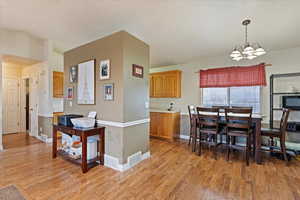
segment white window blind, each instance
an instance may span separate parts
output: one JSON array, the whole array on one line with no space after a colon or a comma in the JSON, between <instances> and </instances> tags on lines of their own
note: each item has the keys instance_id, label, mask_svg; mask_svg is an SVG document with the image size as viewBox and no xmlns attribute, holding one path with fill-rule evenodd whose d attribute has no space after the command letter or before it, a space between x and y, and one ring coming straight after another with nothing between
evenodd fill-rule
<instances>
[{"instance_id":1,"label":"white window blind","mask_svg":"<svg viewBox=\"0 0 300 200\"><path fill-rule=\"evenodd\" d=\"M260 113L261 96L260 93L260 86L252 86L248 87L239 87L217 88L203 88L202 104L205 106L218 106L225 105L232 106L253 107L253 112L256 113Z\"/></svg>"}]
</instances>

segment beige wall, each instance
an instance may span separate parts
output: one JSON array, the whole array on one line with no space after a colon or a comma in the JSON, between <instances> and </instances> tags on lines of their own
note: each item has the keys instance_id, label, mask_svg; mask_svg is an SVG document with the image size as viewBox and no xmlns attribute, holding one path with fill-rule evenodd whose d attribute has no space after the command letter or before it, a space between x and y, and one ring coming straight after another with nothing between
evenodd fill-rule
<instances>
[{"instance_id":1,"label":"beige wall","mask_svg":"<svg viewBox=\"0 0 300 200\"><path fill-rule=\"evenodd\" d=\"M126 122L149 118L149 110L145 107L145 103L149 101L149 67L150 63L149 59L149 46L143 42L130 35L126 33L123 36L123 50L124 82L124 121ZM125 148L124 149L123 161L126 161L127 157L139 151L142 151L142 153L149 151L149 123L146 123L135 126L132 126L124 128L123 144ZM132 64L136 64L144 67L144 78L139 78L132 76Z\"/></svg>"},{"instance_id":2,"label":"beige wall","mask_svg":"<svg viewBox=\"0 0 300 200\"><path fill-rule=\"evenodd\" d=\"M122 33L116 33L112 35L95 41L79 47L69 51L64 54L65 90L66 92L66 88L72 86L74 87L74 93L73 106L70 108L69 101L65 101L64 105L64 109L66 113L77 113L86 114L90 111L97 111L99 119L123 122L123 63L122 54L123 56L122 45ZM96 105L77 105L77 84L75 83L73 84L69 83L69 68L74 65L87 61L92 59L96 59L95 82L95 93L96 97L95 99ZM111 76L110 80L106 80L100 81L99 74L99 68L100 60L110 59L111 67ZM103 85L106 83L114 83L114 101L104 101L103 94Z\"/></svg>"},{"instance_id":3,"label":"beige wall","mask_svg":"<svg viewBox=\"0 0 300 200\"><path fill-rule=\"evenodd\" d=\"M97 111L100 120L122 123L148 118L148 109L145 108L145 102L149 102L148 87L149 55L149 46L143 42L123 31L121 31L69 51L64 54L65 89L70 86L74 86L74 97L71 107L69 101L65 99L64 108L65 113L75 113L86 114L90 111ZM148 123L132 126L126 128L122 127L106 126L106 154L119 159L119 163L123 164L127 162L127 157L139 151L146 152L149 150L149 138ZM95 58L96 62L95 92L96 98L96 105L77 105L77 83L69 84L69 71L70 67ZM100 80L99 75L99 67L100 61L110 59L111 75L109 80ZM106 83L114 83L114 101L105 101L103 94L103 85ZM142 65L145 71L143 79L132 77L132 64Z\"/></svg>"},{"instance_id":4,"label":"beige wall","mask_svg":"<svg viewBox=\"0 0 300 200\"><path fill-rule=\"evenodd\" d=\"M123 53L124 65L124 84L126 92L124 94L124 122L148 118L149 117L149 113L148 109L145 109L145 102L149 102L149 77L148 77L150 61L149 60L149 46L132 36L127 34L123 41L124 49ZM136 64L144 67L144 77L143 79L132 76L132 64Z\"/></svg>"}]
</instances>

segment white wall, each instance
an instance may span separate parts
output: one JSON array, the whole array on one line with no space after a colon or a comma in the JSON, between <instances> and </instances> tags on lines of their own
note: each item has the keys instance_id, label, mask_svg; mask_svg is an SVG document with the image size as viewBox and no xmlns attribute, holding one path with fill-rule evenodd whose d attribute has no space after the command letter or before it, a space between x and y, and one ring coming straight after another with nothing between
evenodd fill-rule
<instances>
[{"instance_id":1,"label":"white wall","mask_svg":"<svg viewBox=\"0 0 300 200\"><path fill-rule=\"evenodd\" d=\"M51 56L49 62L49 66L51 66L52 70L55 71L64 72L64 60L63 53L60 52L54 49L55 50L52 50ZM64 100L63 98L52 98L53 108L53 112L63 112ZM52 93L53 89L52 87L53 85L53 75L51 72L51 89L50 89ZM51 96L53 96L52 94L51 92Z\"/></svg>"},{"instance_id":2,"label":"white wall","mask_svg":"<svg viewBox=\"0 0 300 200\"><path fill-rule=\"evenodd\" d=\"M200 58L186 64L182 64L170 66L149 69L151 73L155 72L171 70L177 69L182 70L182 97L178 99L158 99L150 98L150 107L155 108L167 108L170 102L175 102L175 107L179 108L183 113L187 113L187 105L192 104L197 105L201 105L201 90L199 87L199 74L195 73L197 71L201 69L215 68L219 67L236 66L240 65L244 66L256 64L263 62L272 64L271 68L266 66L267 86L262 88L262 113L265 115L264 122L268 122L269 118L269 78L271 74L285 73L300 72L300 48L295 48L276 51L269 52L265 55L250 61L245 61L235 62L231 61L228 55L222 56ZM290 84L298 84L299 90L300 92L300 77L296 79L291 80L293 81L283 80L276 86L282 90L291 90ZM290 119L300 121L300 115L296 113L293 113ZM279 119L281 113L277 113L276 118Z\"/></svg>"},{"instance_id":3,"label":"white wall","mask_svg":"<svg viewBox=\"0 0 300 200\"><path fill-rule=\"evenodd\" d=\"M19 56L19 57L31 59L36 60L41 60L39 61L45 60L44 44L44 40L33 36L24 32L20 31L15 31L3 29L0 29L0 54Z\"/></svg>"}]
</instances>

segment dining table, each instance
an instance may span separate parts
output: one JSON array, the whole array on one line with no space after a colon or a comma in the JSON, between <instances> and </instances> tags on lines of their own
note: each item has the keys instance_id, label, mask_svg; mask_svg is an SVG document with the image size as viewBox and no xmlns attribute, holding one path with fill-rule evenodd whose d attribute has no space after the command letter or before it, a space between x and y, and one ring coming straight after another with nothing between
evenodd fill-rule
<instances>
[{"instance_id":1,"label":"dining table","mask_svg":"<svg viewBox=\"0 0 300 200\"><path fill-rule=\"evenodd\" d=\"M252 115L252 124L254 128L255 140L255 162L258 164L262 164L261 151L261 145L262 141L261 134L261 127L263 116L265 115L254 113ZM224 112L220 112L219 115L222 121L225 123L225 114ZM195 114L192 114L192 120L196 120L198 117L197 113L193 113ZM196 123L191 123L194 124L194 127L190 127L194 129L194 131L195 133L197 128Z\"/></svg>"}]
</instances>

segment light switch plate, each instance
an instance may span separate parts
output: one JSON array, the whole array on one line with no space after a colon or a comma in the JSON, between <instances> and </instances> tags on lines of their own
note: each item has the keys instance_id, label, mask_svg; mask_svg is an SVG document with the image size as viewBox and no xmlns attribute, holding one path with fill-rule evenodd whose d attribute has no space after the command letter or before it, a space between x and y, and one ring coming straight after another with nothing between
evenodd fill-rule
<instances>
[{"instance_id":1,"label":"light switch plate","mask_svg":"<svg viewBox=\"0 0 300 200\"><path fill-rule=\"evenodd\" d=\"M69 101L69 106L72 107L72 101Z\"/></svg>"},{"instance_id":2,"label":"light switch plate","mask_svg":"<svg viewBox=\"0 0 300 200\"><path fill-rule=\"evenodd\" d=\"M149 102L145 102L145 108L148 109L149 107Z\"/></svg>"}]
</instances>

